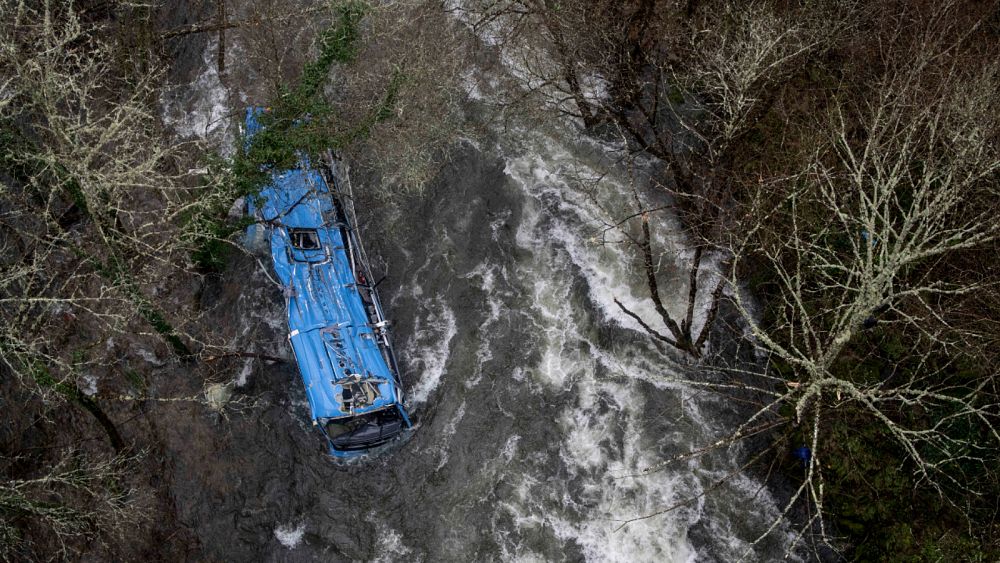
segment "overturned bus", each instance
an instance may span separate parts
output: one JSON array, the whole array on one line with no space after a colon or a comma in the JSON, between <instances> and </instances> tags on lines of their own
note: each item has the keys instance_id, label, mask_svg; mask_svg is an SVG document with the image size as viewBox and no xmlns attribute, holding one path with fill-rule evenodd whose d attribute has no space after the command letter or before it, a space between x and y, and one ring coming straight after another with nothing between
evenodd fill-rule
<instances>
[{"instance_id":1,"label":"overturned bus","mask_svg":"<svg viewBox=\"0 0 1000 563\"><path fill-rule=\"evenodd\" d=\"M309 402L313 424L323 432L331 455L340 458L356 458L377 450L405 435L412 426L403 404L402 384L389 329L357 230L349 182L338 161L328 152L315 169L307 157L302 157L297 168L271 172L271 182L255 197L247 198L247 214L255 221L248 227L247 238L269 247L275 271L284 288L290 341ZM260 129L261 108L249 108L246 113L245 126L248 140Z\"/></svg>"}]
</instances>

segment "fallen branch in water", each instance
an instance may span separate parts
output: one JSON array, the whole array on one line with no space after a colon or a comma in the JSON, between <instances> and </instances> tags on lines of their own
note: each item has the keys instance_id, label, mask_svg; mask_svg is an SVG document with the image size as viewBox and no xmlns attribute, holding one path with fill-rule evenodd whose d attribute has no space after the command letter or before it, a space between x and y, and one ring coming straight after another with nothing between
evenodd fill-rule
<instances>
[{"instance_id":1,"label":"fallen branch in water","mask_svg":"<svg viewBox=\"0 0 1000 563\"><path fill-rule=\"evenodd\" d=\"M276 362L285 363L287 360L277 357L263 354L248 352L231 352L222 354L207 356L204 360L207 364L221 359L234 357L255 358L269 362Z\"/></svg>"}]
</instances>

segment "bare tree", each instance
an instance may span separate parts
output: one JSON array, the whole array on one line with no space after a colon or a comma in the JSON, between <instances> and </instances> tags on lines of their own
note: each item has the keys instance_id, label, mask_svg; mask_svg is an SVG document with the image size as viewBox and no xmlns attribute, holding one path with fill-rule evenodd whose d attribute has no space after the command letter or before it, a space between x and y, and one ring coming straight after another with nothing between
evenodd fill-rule
<instances>
[{"instance_id":1,"label":"bare tree","mask_svg":"<svg viewBox=\"0 0 1000 563\"><path fill-rule=\"evenodd\" d=\"M37 381L38 366L43 364L54 381L62 382L79 372L73 349L88 348L114 334L126 339L160 339L183 359L209 344L196 337L198 313L186 305L159 303L156 295L167 295L198 278L190 257L202 242L217 236L205 222L195 220L204 208L217 207L222 189L177 166L185 157L186 146L168 142L160 128L157 112L157 89L163 76L157 66L133 59L143 53L123 53L102 27L84 21L70 4L24 1L11 5L0 28L0 76L9 81L0 115L7 151L3 164L5 176L0 193L4 205L0 219L4 243L16 258L1 264L4 364L27 382Z\"/></svg>"},{"instance_id":2,"label":"bare tree","mask_svg":"<svg viewBox=\"0 0 1000 563\"><path fill-rule=\"evenodd\" d=\"M0 513L4 514L0 522L0 559L14 560L32 553L30 538L38 539L38 529L27 530L22 526L26 520L43 527L53 538L57 550L50 554L66 558L72 555L70 543L82 538L100 541L104 538L122 534L126 525L133 525L143 520L141 495L127 484L135 457L122 455L104 459L88 457L70 450L61 452L55 464L37 476L0 481ZM16 463L18 459L3 459L4 466Z\"/></svg>"},{"instance_id":3,"label":"bare tree","mask_svg":"<svg viewBox=\"0 0 1000 563\"><path fill-rule=\"evenodd\" d=\"M766 428L790 422L801 427L810 451L805 476L781 515L783 519L799 500L812 507L803 533L815 527L822 542L832 539L825 525L824 482L827 419L846 409L854 409L882 428L907 459L915 481L933 489L947 502L953 491L975 494L961 467L971 464L989 469L1000 446L997 389L992 375L973 380L951 368L955 358L972 351L969 341L985 336L954 322L946 309L949 298L987 291L992 281L950 268L950 257L994 243L1000 233L993 207L1000 190L1000 156L996 145L1000 124L994 112L1000 89L1000 75L996 63L964 67L961 45L947 17L953 5L940 11L906 50L898 45L868 88L869 97L840 97L818 129L799 173L759 183L732 236L734 267L728 281L735 289L750 269L765 267L777 282L768 296L768 311L762 318L740 290L730 293L750 329L756 346L769 360L757 383L738 383L763 398L763 405L712 447L730 445ZM870 331L877 326L901 336L907 344L897 361L906 366L897 377L895 366L878 378L856 376L851 366L869 346ZM781 365L781 376L769 369Z\"/></svg>"},{"instance_id":4,"label":"bare tree","mask_svg":"<svg viewBox=\"0 0 1000 563\"><path fill-rule=\"evenodd\" d=\"M136 404L122 391L133 387L124 362L146 365L145 351L162 349L188 363L200 352L216 354L232 350L215 342L199 342L196 303L188 291L197 279L190 257L199 237L183 235L186 218L215 192L178 167L185 147L169 143L160 130L156 101L161 74L144 52L124 48L116 40L112 24L91 13L84 17L72 2L22 1L2 3L0 14L0 142L0 392L21 401L10 420L32 416L30 430L37 435L43 426L72 416L65 407L84 409L105 432L118 457L100 455L103 443L87 443L88 453L69 453L57 458L25 453L15 434L4 434L4 477L0 484L2 535L9 541L15 529L52 539L71 552L94 537L110 538L136 517L129 488L116 481L133 465L116 414ZM190 398L206 404L221 402L217 394ZM87 430L86 425L64 434L67 440Z\"/></svg>"},{"instance_id":5,"label":"bare tree","mask_svg":"<svg viewBox=\"0 0 1000 563\"><path fill-rule=\"evenodd\" d=\"M4 22L3 75L18 77L2 116L5 133L17 150L10 155L6 167L14 172L2 195L8 204L3 220L11 240L19 240L22 252L34 260L29 267L3 277L11 284L7 312L19 310L32 330L19 330L11 322L11 335L35 335L54 310L64 307L68 315L88 314L103 326L121 329L136 313L154 322L154 307L141 286L161 276L165 265L176 263L187 250L179 242L170 219L182 213L191 198L177 176L164 172L173 153L158 137L157 121L150 102L159 75L154 70L124 78L112 65L119 60L113 46L84 25L70 6L43 4L36 6L21 2ZM184 345L160 314L160 326L153 326L178 349Z\"/></svg>"},{"instance_id":6,"label":"bare tree","mask_svg":"<svg viewBox=\"0 0 1000 563\"><path fill-rule=\"evenodd\" d=\"M619 303L620 308L656 340L699 356L718 303L726 293L750 327L753 344L768 361L759 373L747 373L747 365L732 370L733 379L684 380L685 384L714 390L755 404L738 428L680 459L730 446L792 422L807 435L811 453L802 484L764 535L774 531L800 501L810 508L802 534L816 529L826 542L823 472L827 423L834 413L854 408L885 429L912 464L915 477L948 498L947 491L968 489L959 465L969 463L987 467L997 452L997 395L992 376L971 381L951 369L956 356L978 350L995 336L947 310L947 303L992 291L992 281L949 267L962 254L996 246L998 226L994 218L998 179L998 74L994 59L966 44L983 20L966 20L957 1L924 11L880 6L864 12L852 2L825 2L799 7L760 2L749 8L726 2L692 2L682 7L655 2L555 4L486 1L471 20L501 47L517 52L545 51L522 56L522 90L593 131L611 127L635 151L657 157L668 173L657 186L672 197L650 205L635 187L634 207L606 224L632 245L659 319L646 319ZM678 318L664 308L651 217L664 206L678 210L693 244L687 309ZM819 99L819 112L796 113L794 83L826 70L820 62L832 47L852 55L845 41L867 17L887 24L873 40L875 57L858 62L850 84L828 78ZM873 326L903 337L904 377L858 378L849 367L862 355ZM704 326L692 327L692 307L698 295L699 266L706 253L715 253L724 265ZM763 318L741 287L753 270L764 269L778 281L766 296L768 309ZM760 133L790 137L780 158L768 155L771 170L752 162L763 154L751 151ZM606 96L591 96L583 85L602 80ZM976 441L960 433L962 426L978 428L983 439ZM761 120L795 117L768 129ZM526 47L516 38L534 32Z\"/></svg>"},{"instance_id":7,"label":"bare tree","mask_svg":"<svg viewBox=\"0 0 1000 563\"><path fill-rule=\"evenodd\" d=\"M727 272L715 277L702 269L705 256L712 255L725 271L730 262L723 235L733 226L734 177L741 139L758 124L778 96L782 85L799 73L809 58L821 55L855 15L834 1L781 11L763 2L749 6L727 2L680 5L652 0L628 2L556 3L528 0L481 2L461 11L465 18L515 62L518 99L502 102L523 109L525 99L578 120L587 130L614 130L631 153L655 156L666 172L654 180L652 191L669 196L669 204L648 205L638 190L623 220L619 210L609 210L609 224L630 240L659 319L643 319L620 302L619 306L655 339L700 358L716 316ZM662 305L658 251L653 244L651 216L667 207L679 214L693 250L688 266L688 305L676 319ZM704 292L709 296L703 322L696 328L694 314ZM661 322L669 336L654 327ZM699 284L709 280L713 287L701 288Z\"/></svg>"},{"instance_id":8,"label":"bare tree","mask_svg":"<svg viewBox=\"0 0 1000 563\"><path fill-rule=\"evenodd\" d=\"M382 198L397 192L420 191L436 174L451 148L460 138L477 138L477 133L467 126L462 104L466 94L466 88L462 81L463 71L471 55L469 38L458 23L441 10L440 2L424 0L404 1L372 5L366 16L357 63L341 68L331 88L337 94L333 102L348 133L343 144L345 156L371 171L378 180Z\"/></svg>"}]
</instances>

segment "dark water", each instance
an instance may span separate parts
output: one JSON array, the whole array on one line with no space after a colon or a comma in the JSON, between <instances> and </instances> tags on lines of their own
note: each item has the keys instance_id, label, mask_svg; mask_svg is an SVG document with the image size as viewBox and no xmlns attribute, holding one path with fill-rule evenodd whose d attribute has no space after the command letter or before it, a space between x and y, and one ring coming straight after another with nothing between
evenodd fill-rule
<instances>
[{"instance_id":1,"label":"dark water","mask_svg":"<svg viewBox=\"0 0 1000 563\"><path fill-rule=\"evenodd\" d=\"M308 409L294 365L241 360L225 376L235 383L235 395L258 403L225 418L188 406L176 424L163 430L172 491L180 520L200 538L202 556L218 560L317 561L363 560L380 561L725 561L739 559L776 514L773 498L751 476L742 476L675 511L616 530L623 520L657 511L702 492L738 466L729 452L694 459L641 479L628 476L664 458L709 443L729 425L727 406L675 381L694 375L677 359L655 349L613 303L615 296L650 319L655 317L640 280L618 248L591 243L605 209L624 208L629 198L624 173L611 164L615 149L578 136L569 127L555 130L508 130L487 148L466 143L424 193L392 206L359 205L358 213L370 254L377 256L388 277L380 287L396 332L410 408L417 427L412 439L391 454L359 467L338 468L324 455L321 437L308 422ZM288 358L281 292L258 261L244 255L204 297L235 347ZM684 307L687 251L667 220L660 227L665 290L674 311ZM210 79L192 81L188 95L175 98L210 113L212 99L223 100ZM781 557L787 537L780 531L748 552L751 561ZM608 173L596 197L581 179ZM191 133L174 120L178 133Z\"/></svg>"}]
</instances>

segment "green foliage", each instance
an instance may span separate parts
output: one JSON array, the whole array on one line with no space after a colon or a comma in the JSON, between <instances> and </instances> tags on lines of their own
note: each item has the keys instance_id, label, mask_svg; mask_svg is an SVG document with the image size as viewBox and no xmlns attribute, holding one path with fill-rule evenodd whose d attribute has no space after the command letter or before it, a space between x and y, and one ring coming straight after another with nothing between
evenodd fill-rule
<instances>
[{"instance_id":1,"label":"green foliage","mask_svg":"<svg viewBox=\"0 0 1000 563\"><path fill-rule=\"evenodd\" d=\"M296 167L302 155L313 159L327 149L335 149L368 136L375 125L391 116L403 79L403 73L399 70L393 75L384 97L363 121L354 127L344 131L331 105L321 97L321 88L334 63L352 63L358 54L362 20L367 11L366 3L350 1L336 8L337 20L322 32L319 38L320 54L315 60L306 64L298 84L291 88L283 88L268 110L258 117L261 127L249 140L244 137L238 142L247 149L237 154L228 166L216 162L210 167L223 172L216 177L217 191L208 203L187 218L185 230L197 243L191 259L204 271L218 271L223 269L230 246L226 241L249 225L248 221L227 221L226 216L230 203L241 197L256 198L270 180L271 171Z\"/></svg>"},{"instance_id":2,"label":"green foliage","mask_svg":"<svg viewBox=\"0 0 1000 563\"><path fill-rule=\"evenodd\" d=\"M667 94L668 100L672 103L676 105L681 105L685 103L685 99L683 91L678 87L672 86L668 89Z\"/></svg>"},{"instance_id":3,"label":"green foliage","mask_svg":"<svg viewBox=\"0 0 1000 563\"><path fill-rule=\"evenodd\" d=\"M999 547L990 543L994 530L971 526L968 517L987 524L995 519L993 500L1000 495L1000 487L990 465L973 460L987 452L960 449L962 444L987 444L983 434L987 430L968 417L962 417L950 406L901 408L887 414L914 429L927 428L937 421L951 421L937 427L955 440L947 456L927 443L920 446L920 455L929 463L941 462L941 470L960 478L961 487L938 479L945 488L943 496L925 483L886 426L858 404L846 401L836 409L825 410L821 439L824 486L824 508L837 533L846 535L851 548L847 558L858 561L993 561L1000 557ZM936 369L936 365L951 368L949 375L971 383L985 377L984 367L968 362L948 363L945 358L918 354L921 361L911 356L917 344L891 327L879 326L853 342L831 370L838 378L871 385L890 377L906 380ZM810 443L806 427L791 428L786 437L791 444ZM785 362L773 362L772 373L790 379L795 371ZM786 466L790 475L802 476L798 464ZM782 405L781 414L791 416L791 405ZM956 387L955 394L965 390Z\"/></svg>"},{"instance_id":4,"label":"green foliage","mask_svg":"<svg viewBox=\"0 0 1000 563\"><path fill-rule=\"evenodd\" d=\"M357 55L360 35L359 25L368 8L362 2L352 1L338 8L338 22L324 30L321 34L319 42L321 53L317 60L309 63L305 66L299 88L299 94L307 99L312 97L325 80L330 68L334 62L346 64L354 61Z\"/></svg>"},{"instance_id":5,"label":"green foliage","mask_svg":"<svg viewBox=\"0 0 1000 563\"><path fill-rule=\"evenodd\" d=\"M835 525L838 533L845 534L853 549L847 554L851 561L907 562L930 561L994 561L1000 554L989 542L991 530L970 528L963 514L934 491L922 487L907 460L883 425L873 420L862 410L847 407L829 413L822 439L825 510L829 521ZM787 437L792 444L808 442L801 429L792 429ZM800 475L798 463L786 467L791 475ZM956 491L952 499L962 504L962 495Z\"/></svg>"},{"instance_id":6,"label":"green foliage","mask_svg":"<svg viewBox=\"0 0 1000 563\"><path fill-rule=\"evenodd\" d=\"M148 387L146 380L141 374L134 370L130 369L126 369L124 373L126 377L134 389L139 392L145 392Z\"/></svg>"},{"instance_id":7,"label":"green foliage","mask_svg":"<svg viewBox=\"0 0 1000 563\"><path fill-rule=\"evenodd\" d=\"M33 361L27 367L32 378L40 387L53 390L71 401L78 401L80 394L76 387L57 380L52 375L50 371L45 365L38 361Z\"/></svg>"},{"instance_id":8,"label":"green foliage","mask_svg":"<svg viewBox=\"0 0 1000 563\"><path fill-rule=\"evenodd\" d=\"M313 156L328 148L341 145L334 132L337 130L333 108L318 94L334 63L349 64L357 56L361 21L367 10L364 3L351 1L337 8L337 21L320 33L320 53L317 59L306 64L298 84L293 88L283 90L266 113L260 116L261 130L254 135L247 150L234 159L233 170L241 196L255 194L269 179L268 168L279 169L292 167L297 163L299 154ZM396 92L390 87L393 97Z\"/></svg>"},{"instance_id":9,"label":"green foliage","mask_svg":"<svg viewBox=\"0 0 1000 563\"><path fill-rule=\"evenodd\" d=\"M392 117L400 89L405 82L405 75L401 69L397 68L394 72L385 94L379 103L360 124L337 139L336 146L343 146L360 139L366 138L376 125Z\"/></svg>"}]
</instances>

